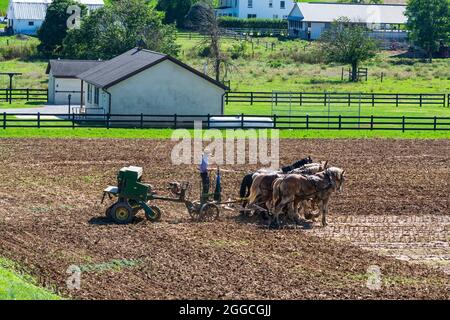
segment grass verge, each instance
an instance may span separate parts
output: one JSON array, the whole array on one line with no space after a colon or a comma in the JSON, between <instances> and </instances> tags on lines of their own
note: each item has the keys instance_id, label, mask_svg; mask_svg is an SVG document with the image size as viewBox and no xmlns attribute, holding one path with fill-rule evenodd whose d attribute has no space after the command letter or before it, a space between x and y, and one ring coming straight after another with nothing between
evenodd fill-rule
<instances>
[{"instance_id":1,"label":"grass verge","mask_svg":"<svg viewBox=\"0 0 450 320\"><path fill-rule=\"evenodd\" d=\"M94 128L77 128L73 129L55 128L10 128L6 129L0 129L0 139L3 138L116 138L133 139L137 138L154 139L170 139L174 130L172 129L116 129ZM380 130L369 131L371 130L294 130L286 129L278 131L280 138L308 139L311 138L336 139L359 138L379 138L402 139L450 139L450 131L408 131L404 132L398 131ZM193 130L188 130L191 134L193 137ZM227 135L222 131L224 138Z\"/></svg>"},{"instance_id":2,"label":"grass verge","mask_svg":"<svg viewBox=\"0 0 450 320\"><path fill-rule=\"evenodd\" d=\"M45 289L37 286L35 280L30 276L19 271L18 265L10 260L4 258L0 258L0 300L57 300L62 298Z\"/></svg>"}]
</instances>

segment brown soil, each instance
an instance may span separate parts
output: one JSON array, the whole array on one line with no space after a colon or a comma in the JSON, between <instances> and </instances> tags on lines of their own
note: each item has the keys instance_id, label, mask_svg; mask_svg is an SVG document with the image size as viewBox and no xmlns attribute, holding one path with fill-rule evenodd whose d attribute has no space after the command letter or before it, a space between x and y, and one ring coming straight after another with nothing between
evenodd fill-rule
<instances>
[{"instance_id":1,"label":"brown soil","mask_svg":"<svg viewBox=\"0 0 450 320\"><path fill-rule=\"evenodd\" d=\"M301 227L269 230L256 222L237 219L237 212L222 210L221 220L213 223L192 223L182 204L157 203L164 210L161 223L152 223L139 218L131 225L121 226L108 223L103 217L107 204L100 205L101 191L109 184L114 184L117 171L122 165L144 166L144 179L164 193L167 182L188 180L192 183L191 198L198 198L199 180L195 165L170 166L171 141L165 140L106 140L1 139L0 148L0 254L19 262L38 278L41 284L51 286L66 296L85 299L123 298L128 299L201 298L324 299L365 298L417 298L450 299L450 281L448 277L450 228L449 196L450 192L450 141L378 140L281 140L281 162L285 164L308 155L346 169L348 177L343 193L334 196L330 204L329 226L324 229L318 224L305 224ZM223 174L224 198L237 197L240 180L244 173L259 166L235 166L223 167L236 171ZM67 269L73 263L83 268L80 290L71 291L66 288ZM382 283L381 290L371 290L366 286L367 270L370 265L380 266Z\"/></svg>"}]
</instances>

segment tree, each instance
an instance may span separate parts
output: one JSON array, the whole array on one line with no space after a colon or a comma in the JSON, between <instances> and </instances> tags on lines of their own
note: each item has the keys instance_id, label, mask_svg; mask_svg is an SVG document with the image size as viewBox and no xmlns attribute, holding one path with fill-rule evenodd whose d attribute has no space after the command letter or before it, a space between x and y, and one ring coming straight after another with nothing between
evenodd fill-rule
<instances>
[{"instance_id":1,"label":"tree","mask_svg":"<svg viewBox=\"0 0 450 320\"><path fill-rule=\"evenodd\" d=\"M164 25L162 22L163 16L143 0L116 0L115 2L97 10L82 19L80 28L76 29L70 30L63 42L63 52L67 57L76 58L95 59L99 58L104 59L109 59L134 47L140 42L144 43L144 48L172 55L178 54L179 47L176 43L176 31L174 25Z\"/></svg>"},{"instance_id":2,"label":"tree","mask_svg":"<svg viewBox=\"0 0 450 320\"><path fill-rule=\"evenodd\" d=\"M449 39L450 27L450 0L409 0L405 14L408 18L407 27L410 31L410 37L414 42L417 45L426 51L431 63L433 54L438 48L440 42L446 43Z\"/></svg>"},{"instance_id":3,"label":"tree","mask_svg":"<svg viewBox=\"0 0 450 320\"><path fill-rule=\"evenodd\" d=\"M75 5L79 7L81 16L80 17L86 14L87 10L86 6L77 2L74 0L54 0L49 6L43 23L37 33L40 42L38 49L44 56L49 57L57 55L61 52L62 43L67 34L68 29L67 25L74 21L70 21L74 12L67 13L69 6Z\"/></svg>"},{"instance_id":4,"label":"tree","mask_svg":"<svg viewBox=\"0 0 450 320\"><path fill-rule=\"evenodd\" d=\"M223 31L219 25L219 20L215 13L212 2L202 1L193 5L188 12L186 19L187 25L205 36L204 42L203 40L201 45L206 45L210 50L209 56L214 66L214 72L216 81L220 81L221 67L226 64L226 57L221 51L221 38Z\"/></svg>"},{"instance_id":5,"label":"tree","mask_svg":"<svg viewBox=\"0 0 450 320\"><path fill-rule=\"evenodd\" d=\"M340 18L332 24L331 28L324 32L319 40L326 59L329 62L335 62L339 63L350 64L352 68L352 81L358 81L357 72L360 63L375 56L378 49L377 43L372 38L368 37L366 28L360 25L351 24L347 18Z\"/></svg>"},{"instance_id":6,"label":"tree","mask_svg":"<svg viewBox=\"0 0 450 320\"><path fill-rule=\"evenodd\" d=\"M164 23L168 24L175 23L178 28L183 27L185 22L185 18L193 2L192 0L158 0L157 4L156 9L165 13L164 19Z\"/></svg>"}]
</instances>

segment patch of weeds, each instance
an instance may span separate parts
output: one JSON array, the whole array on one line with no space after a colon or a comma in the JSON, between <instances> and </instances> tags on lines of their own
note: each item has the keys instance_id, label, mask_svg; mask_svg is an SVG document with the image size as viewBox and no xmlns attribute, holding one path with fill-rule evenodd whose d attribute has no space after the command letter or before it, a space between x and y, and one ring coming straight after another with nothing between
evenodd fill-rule
<instances>
[{"instance_id":1,"label":"patch of weeds","mask_svg":"<svg viewBox=\"0 0 450 320\"><path fill-rule=\"evenodd\" d=\"M99 273L107 271L118 272L125 268L133 268L141 264L142 262L141 260L129 259L131 260L123 259L116 259L111 261L103 263L95 264L90 264L80 265L80 271L83 272L92 272Z\"/></svg>"}]
</instances>

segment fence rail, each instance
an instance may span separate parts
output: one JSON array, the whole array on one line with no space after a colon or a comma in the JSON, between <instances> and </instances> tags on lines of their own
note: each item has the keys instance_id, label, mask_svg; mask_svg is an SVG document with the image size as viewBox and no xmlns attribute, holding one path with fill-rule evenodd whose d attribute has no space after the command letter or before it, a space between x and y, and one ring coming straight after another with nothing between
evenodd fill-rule
<instances>
[{"instance_id":1,"label":"fence rail","mask_svg":"<svg viewBox=\"0 0 450 320\"><path fill-rule=\"evenodd\" d=\"M3 129L12 128L85 128L95 127L106 128L193 128L197 120L204 129L218 128L223 129L256 129L260 128L285 129L294 129L349 130L395 130L403 132L413 130L432 130L437 131L450 130L450 117L384 116L313 116L309 115L301 116L286 116L274 115L265 117L258 115L182 115L175 114L167 115L121 114L31 114L8 113L4 112L0 117L0 125Z\"/></svg>"},{"instance_id":2,"label":"fence rail","mask_svg":"<svg viewBox=\"0 0 450 320\"><path fill-rule=\"evenodd\" d=\"M226 104L233 103L248 103L252 105L255 103L273 103L275 106L279 103L290 103L294 105L313 105L342 104L350 106L359 104L367 106L387 105L393 105L398 106L402 105L427 106L450 106L450 94L424 94L420 93L416 94L396 93L354 93L300 92L243 92L231 91L226 93L225 98Z\"/></svg>"},{"instance_id":3,"label":"fence rail","mask_svg":"<svg viewBox=\"0 0 450 320\"><path fill-rule=\"evenodd\" d=\"M34 101L48 101L48 89L36 89L24 88L10 89L6 88L4 89L0 89L0 101L4 100L5 101L19 100Z\"/></svg>"}]
</instances>

